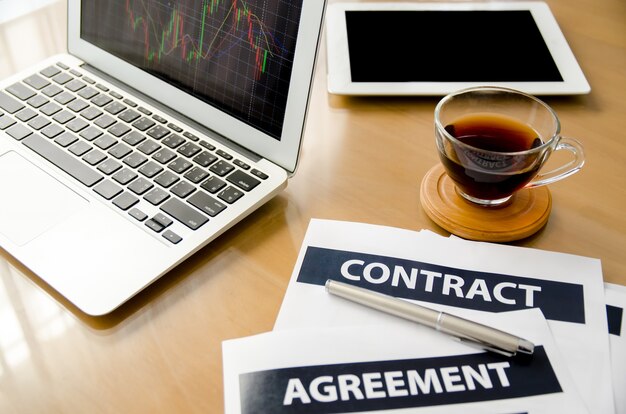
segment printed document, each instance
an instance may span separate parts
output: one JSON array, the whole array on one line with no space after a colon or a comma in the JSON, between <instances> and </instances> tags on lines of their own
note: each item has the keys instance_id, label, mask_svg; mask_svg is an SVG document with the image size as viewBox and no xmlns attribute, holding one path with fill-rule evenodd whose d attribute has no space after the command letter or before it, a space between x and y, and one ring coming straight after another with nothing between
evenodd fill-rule
<instances>
[{"instance_id":1,"label":"printed document","mask_svg":"<svg viewBox=\"0 0 626 414\"><path fill-rule=\"evenodd\" d=\"M605 283L605 294L606 298L609 335L614 392L616 411L617 414L626 414L626 319L625 315L626 303L626 286Z\"/></svg>"},{"instance_id":2,"label":"printed document","mask_svg":"<svg viewBox=\"0 0 626 414\"><path fill-rule=\"evenodd\" d=\"M584 401L591 412L614 413L614 405L604 287L600 261L593 258L504 245L469 241L439 236L429 231L418 232L375 225L339 221L311 220L274 328L279 329L362 325L388 323L393 317L329 295L323 285L330 278L401 298L471 319L475 315L483 313L498 313L534 308L541 309Z\"/></svg>"},{"instance_id":3,"label":"printed document","mask_svg":"<svg viewBox=\"0 0 626 414\"><path fill-rule=\"evenodd\" d=\"M588 412L555 344L547 324L540 310L533 309L505 314L481 314L479 321L531 340L536 346L533 358L510 358L468 347L443 334L413 323L399 319L390 324L337 328L315 328L277 331L223 342L225 409L226 414L272 413L283 414L358 412L363 413L454 413L473 414L482 413L584 413Z\"/></svg>"}]
</instances>

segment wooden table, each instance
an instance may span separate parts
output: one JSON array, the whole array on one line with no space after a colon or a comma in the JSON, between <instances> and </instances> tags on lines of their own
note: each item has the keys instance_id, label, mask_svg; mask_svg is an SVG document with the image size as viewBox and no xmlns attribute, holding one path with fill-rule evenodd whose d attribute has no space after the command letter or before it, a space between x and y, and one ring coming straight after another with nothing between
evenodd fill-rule
<instances>
[{"instance_id":1,"label":"wooden table","mask_svg":"<svg viewBox=\"0 0 626 414\"><path fill-rule=\"evenodd\" d=\"M417 230L423 228L448 235L427 217L420 205L419 187L422 177L438 161L433 139L433 111L438 98L354 98L331 96L326 91L324 46L320 54L301 164L286 191L107 318L91 318L79 313L4 251L0 250L0 412L5 413L201 413L223 412L222 340L271 331L310 218L321 218L365 222ZM605 281L626 285L626 6L623 0L548 0L550 6L593 89L588 96L546 98L562 118L564 134L580 139L585 144L587 163L581 173L552 186L553 212L544 230L516 245L601 258ZM65 3L61 1L22 17L0 24L0 76L6 76L44 57L65 50Z\"/></svg>"}]
</instances>

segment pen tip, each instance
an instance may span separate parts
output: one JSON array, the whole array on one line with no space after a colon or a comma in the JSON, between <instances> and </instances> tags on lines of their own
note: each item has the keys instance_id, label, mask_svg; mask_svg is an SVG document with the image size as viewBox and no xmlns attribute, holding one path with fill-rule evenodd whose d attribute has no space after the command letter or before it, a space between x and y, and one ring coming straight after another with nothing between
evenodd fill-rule
<instances>
[{"instance_id":1,"label":"pen tip","mask_svg":"<svg viewBox=\"0 0 626 414\"><path fill-rule=\"evenodd\" d=\"M532 355L534 351L534 344L531 342L524 339L520 339L518 347L518 351L521 353Z\"/></svg>"}]
</instances>

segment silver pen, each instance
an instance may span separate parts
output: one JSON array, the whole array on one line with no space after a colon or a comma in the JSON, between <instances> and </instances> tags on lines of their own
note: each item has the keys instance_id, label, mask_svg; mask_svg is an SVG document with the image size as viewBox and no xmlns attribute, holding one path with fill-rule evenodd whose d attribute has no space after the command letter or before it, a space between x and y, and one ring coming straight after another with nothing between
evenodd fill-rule
<instances>
[{"instance_id":1,"label":"silver pen","mask_svg":"<svg viewBox=\"0 0 626 414\"><path fill-rule=\"evenodd\" d=\"M387 295L338 281L328 279L325 286L327 292L374 309L415 322L425 325L455 337L462 342L478 346L483 349L507 356L513 356L518 353L533 354L534 344L527 340L494 328L443 312L438 311Z\"/></svg>"}]
</instances>

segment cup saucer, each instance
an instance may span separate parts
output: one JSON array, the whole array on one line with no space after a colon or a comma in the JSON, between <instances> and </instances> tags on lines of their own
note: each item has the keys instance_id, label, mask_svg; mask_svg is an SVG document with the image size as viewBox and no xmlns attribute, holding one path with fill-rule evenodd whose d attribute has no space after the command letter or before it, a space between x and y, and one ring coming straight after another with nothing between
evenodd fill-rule
<instances>
[{"instance_id":1,"label":"cup saucer","mask_svg":"<svg viewBox=\"0 0 626 414\"><path fill-rule=\"evenodd\" d=\"M523 189L515 193L510 202L501 207L485 207L471 203L458 194L453 181L449 178L441 164L437 164L427 172L421 183L420 192L421 204L428 216L437 224L449 232L465 239L494 242L510 242L528 237L540 230L547 222L551 211L552 203L551 193L546 186L530 189Z\"/></svg>"}]
</instances>

